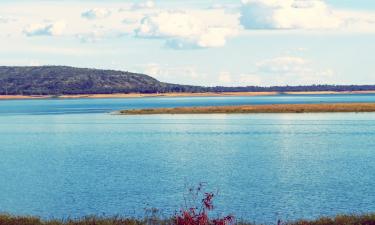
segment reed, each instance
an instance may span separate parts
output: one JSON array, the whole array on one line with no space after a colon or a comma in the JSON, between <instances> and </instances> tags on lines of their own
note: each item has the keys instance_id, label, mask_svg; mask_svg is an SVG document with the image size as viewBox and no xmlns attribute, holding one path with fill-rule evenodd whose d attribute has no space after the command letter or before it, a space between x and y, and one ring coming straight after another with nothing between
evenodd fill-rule
<instances>
[{"instance_id":1,"label":"reed","mask_svg":"<svg viewBox=\"0 0 375 225\"><path fill-rule=\"evenodd\" d=\"M107 218L91 216L92 217L86 217L79 219L53 220L44 220L37 217L26 216L22 217L3 214L4 215L0 215L0 225L175 225L174 219L152 219L154 220L147 219L143 219L123 218L117 217ZM314 220L302 220L291 222L284 222L280 221L279 225L375 225L375 214L369 214L365 215L340 215L332 218L326 217ZM256 224L243 221L236 221L233 225L256 225ZM277 224L276 220L273 224Z\"/></svg>"},{"instance_id":2,"label":"reed","mask_svg":"<svg viewBox=\"0 0 375 225\"><path fill-rule=\"evenodd\" d=\"M225 106L190 107L168 108L137 109L125 110L121 110L119 114L132 115L162 114L222 114L245 113L307 113L330 112L375 112L375 103L335 103L333 104L285 104L263 105L247 105Z\"/></svg>"}]
</instances>

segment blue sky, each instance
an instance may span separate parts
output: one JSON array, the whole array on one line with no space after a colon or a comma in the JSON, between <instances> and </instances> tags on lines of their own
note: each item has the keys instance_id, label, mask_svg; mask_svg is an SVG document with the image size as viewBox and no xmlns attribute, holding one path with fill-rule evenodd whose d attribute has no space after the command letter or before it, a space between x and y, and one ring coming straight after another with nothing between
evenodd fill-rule
<instances>
[{"instance_id":1,"label":"blue sky","mask_svg":"<svg viewBox=\"0 0 375 225\"><path fill-rule=\"evenodd\" d=\"M375 9L375 1L371 0L328 0L327 3L333 6L342 8L355 9Z\"/></svg>"},{"instance_id":2,"label":"blue sky","mask_svg":"<svg viewBox=\"0 0 375 225\"><path fill-rule=\"evenodd\" d=\"M129 1L119 0L98 1L92 0L78 1L4 0L0 2L0 65L64 65L124 70L145 73L166 82L201 85L225 85L230 86L259 85L352 84L375 84L375 15L375 1L371 0L203 0L180 1L164 0Z\"/></svg>"}]
</instances>

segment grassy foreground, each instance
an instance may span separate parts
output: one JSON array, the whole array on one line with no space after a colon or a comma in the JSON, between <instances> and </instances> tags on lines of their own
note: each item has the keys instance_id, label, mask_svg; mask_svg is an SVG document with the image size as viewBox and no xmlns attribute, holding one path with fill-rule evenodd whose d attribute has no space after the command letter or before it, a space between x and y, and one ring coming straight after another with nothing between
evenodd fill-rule
<instances>
[{"instance_id":1,"label":"grassy foreground","mask_svg":"<svg viewBox=\"0 0 375 225\"><path fill-rule=\"evenodd\" d=\"M91 217L87 217L80 219L54 220L43 220L39 218L35 217L19 217L8 215L0 215L0 225L171 225L175 224L173 219L168 220L164 220L153 218L143 219L143 220L124 218L115 217L111 218ZM315 220L310 221L304 220L297 221L293 222L280 222L279 225L375 225L375 214L370 214L368 215L354 216L347 215L337 216L333 218L322 218ZM234 224L239 225L254 225L256 224L244 222L234 222ZM277 224L276 220L274 224Z\"/></svg>"},{"instance_id":2,"label":"grassy foreground","mask_svg":"<svg viewBox=\"0 0 375 225\"><path fill-rule=\"evenodd\" d=\"M219 106L197 107L162 108L144 109L121 110L119 114L132 115L162 114L201 114L230 113L302 113L325 112L375 112L375 103L335 103L333 104L284 104L262 105L252 105L230 106Z\"/></svg>"}]
</instances>

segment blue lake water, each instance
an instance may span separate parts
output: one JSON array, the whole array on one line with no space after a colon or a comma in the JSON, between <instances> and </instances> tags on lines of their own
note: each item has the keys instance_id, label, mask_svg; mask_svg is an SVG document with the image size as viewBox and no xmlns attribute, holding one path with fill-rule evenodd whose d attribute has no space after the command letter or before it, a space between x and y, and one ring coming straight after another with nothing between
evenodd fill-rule
<instances>
[{"instance_id":1,"label":"blue lake water","mask_svg":"<svg viewBox=\"0 0 375 225\"><path fill-rule=\"evenodd\" d=\"M215 106L226 105L265 104L288 104L311 103L329 103L352 102L375 102L375 94L358 94L356 95L336 94L330 95L287 95L265 96L241 97L166 97L158 98L154 97L148 98L133 98L111 99L77 99L33 100L22 100L0 101L0 115L43 114L41 115L52 114L58 114L97 113L110 112L116 110L134 108L174 107L193 106Z\"/></svg>"},{"instance_id":2,"label":"blue lake water","mask_svg":"<svg viewBox=\"0 0 375 225\"><path fill-rule=\"evenodd\" d=\"M144 215L144 208L157 207L167 216L182 206L186 185L208 182L208 190L219 191L216 201L217 213L233 213L236 217L258 222L274 223L278 219L288 220L334 215L340 213L362 213L375 212L375 113L262 114L234 115L174 115L128 116L112 115L106 112L126 108L170 107L174 106L287 103L342 102L375 102L375 95L323 95L319 96L277 96L202 98L88 99L64 100L30 100L0 101L0 212L37 215L47 218L78 217L91 214L140 216Z\"/></svg>"}]
</instances>

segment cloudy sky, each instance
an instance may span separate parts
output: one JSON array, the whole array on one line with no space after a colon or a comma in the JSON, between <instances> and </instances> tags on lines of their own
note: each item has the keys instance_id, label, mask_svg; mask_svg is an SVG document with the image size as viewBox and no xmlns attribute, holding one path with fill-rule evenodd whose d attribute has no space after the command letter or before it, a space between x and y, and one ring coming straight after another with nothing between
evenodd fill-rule
<instances>
[{"instance_id":1,"label":"cloudy sky","mask_svg":"<svg viewBox=\"0 0 375 225\"><path fill-rule=\"evenodd\" d=\"M67 65L81 67L115 69L146 73L162 81L187 84L204 85L258 85L341 84L375 84L375 0L369 0L185 0L128 1L124 0L0 0L0 65Z\"/></svg>"}]
</instances>

